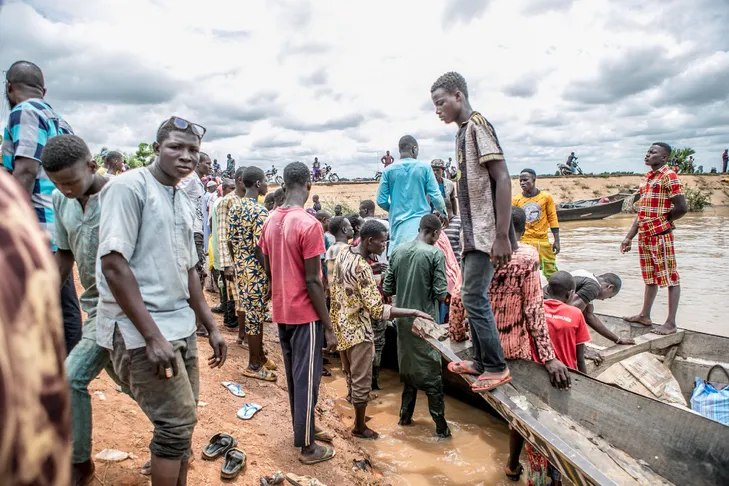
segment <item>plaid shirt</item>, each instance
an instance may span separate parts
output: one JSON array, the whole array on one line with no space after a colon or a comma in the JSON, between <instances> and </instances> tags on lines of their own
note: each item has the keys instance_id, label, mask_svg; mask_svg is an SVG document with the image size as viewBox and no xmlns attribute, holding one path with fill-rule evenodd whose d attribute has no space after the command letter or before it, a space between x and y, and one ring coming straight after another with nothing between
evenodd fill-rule
<instances>
[{"instance_id":1,"label":"plaid shirt","mask_svg":"<svg viewBox=\"0 0 729 486\"><path fill-rule=\"evenodd\" d=\"M56 251L52 194L55 188L54 184L48 178L40 162L40 156L49 138L62 134L73 134L70 125L66 122L42 99L30 99L15 106L10 112L7 126L4 130L2 148L2 161L5 168L12 173L15 168L15 157L22 157L38 161L38 171L32 193L31 201L41 227L48 233L53 251Z\"/></svg>"},{"instance_id":2,"label":"plaid shirt","mask_svg":"<svg viewBox=\"0 0 729 486\"><path fill-rule=\"evenodd\" d=\"M218 267L223 270L227 267L233 267L234 263L229 246L229 212L233 205L240 202L241 198L234 193L236 192L232 192L224 197L218 205L217 212L217 228L214 230L217 232L219 261Z\"/></svg>"},{"instance_id":3,"label":"plaid shirt","mask_svg":"<svg viewBox=\"0 0 729 486\"><path fill-rule=\"evenodd\" d=\"M639 232L641 236L653 236L669 232L676 227L666 217L673 207L672 198L682 194L680 181L676 173L667 164L655 171L651 171L646 174L644 182L640 186L641 199L639 203L638 220Z\"/></svg>"}]
</instances>

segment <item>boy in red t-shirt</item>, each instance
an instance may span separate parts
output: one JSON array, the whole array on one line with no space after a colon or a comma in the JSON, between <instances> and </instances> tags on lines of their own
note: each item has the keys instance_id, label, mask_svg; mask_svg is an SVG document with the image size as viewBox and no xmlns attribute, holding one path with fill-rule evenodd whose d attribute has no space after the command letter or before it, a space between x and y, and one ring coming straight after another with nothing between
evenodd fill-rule
<instances>
[{"instance_id":1,"label":"boy in red t-shirt","mask_svg":"<svg viewBox=\"0 0 729 486\"><path fill-rule=\"evenodd\" d=\"M294 433L294 445L301 448L299 459L303 464L310 465L331 459L335 453L333 447L316 445L315 439L331 442L332 435L315 427L315 414L323 360L322 350L325 333L328 352L333 352L337 345L327 307L322 275L321 255L325 252L323 229L318 220L306 212L303 206L309 196L311 185L310 171L304 163L294 162L284 168L285 202L278 209L272 212L264 224L259 244L264 256L265 269L271 284L272 318L278 325L279 338L283 354Z\"/></svg>"},{"instance_id":2,"label":"boy in red t-shirt","mask_svg":"<svg viewBox=\"0 0 729 486\"><path fill-rule=\"evenodd\" d=\"M586 368L584 355L585 351L584 343L590 342L590 334L582 312L577 308L568 304L573 296L575 289L575 281L571 274L560 270L552 275L546 288L544 305L545 315L553 348L558 359L568 367L586 373Z\"/></svg>"}]
</instances>

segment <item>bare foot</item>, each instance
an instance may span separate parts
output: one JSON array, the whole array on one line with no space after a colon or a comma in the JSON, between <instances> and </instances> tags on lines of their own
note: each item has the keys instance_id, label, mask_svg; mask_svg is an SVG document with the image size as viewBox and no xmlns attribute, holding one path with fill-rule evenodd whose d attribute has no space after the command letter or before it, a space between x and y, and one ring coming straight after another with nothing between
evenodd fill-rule
<instances>
[{"instance_id":1,"label":"bare foot","mask_svg":"<svg viewBox=\"0 0 729 486\"><path fill-rule=\"evenodd\" d=\"M675 334L677 331L675 323L664 323L664 324L655 328L651 330L651 332L660 335L668 335Z\"/></svg>"},{"instance_id":2,"label":"bare foot","mask_svg":"<svg viewBox=\"0 0 729 486\"><path fill-rule=\"evenodd\" d=\"M371 440L375 440L379 439L379 434L371 429L366 427L362 432L357 431L354 429L351 430L353 436L363 439Z\"/></svg>"},{"instance_id":3,"label":"bare foot","mask_svg":"<svg viewBox=\"0 0 729 486\"><path fill-rule=\"evenodd\" d=\"M624 320L631 323L637 323L646 326L652 326L653 324L650 318L639 314L639 315L632 316L628 317L623 317L623 321Z\"/></svg>"}]
</instances>

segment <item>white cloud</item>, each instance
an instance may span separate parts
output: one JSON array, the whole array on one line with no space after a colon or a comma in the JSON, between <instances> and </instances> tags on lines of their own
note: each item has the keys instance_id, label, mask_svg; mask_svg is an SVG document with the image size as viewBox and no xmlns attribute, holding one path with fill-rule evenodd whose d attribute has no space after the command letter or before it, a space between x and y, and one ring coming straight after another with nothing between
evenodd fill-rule
<instances>
[{"instance_id":1,"label":"white cloud","mask_svg":"<svg viewBox=\"0 0 729 486\"><path fill-rule=\"evenodd\" d=\"M328 0L247 1L219 0L112 0L8 1L0 14L0 66L5 68L18 58L37 62L45 72L49 101L95 149L105 146L131 151L139 142L152 140L157 124L174 113L208 127L204 150L221 160L229 152L241 163L280 167L293 160L311 161L315 155L346 177L372 176L385 149L395 153L399 136L409 133L420 140L422 159L453 157L455 127L440 124L429 101L430 84L443 72L456 69L468 79L473 106L487 116L495 126L513 173L528 165L540 172L551 172L574 150L587 171L642 170L642 154L654 139L695 147L697 161L708 169L715 164L729 139L728 93L723 89L729 79L729 38L722 32L729 23L729 6L709 0L697 0L690 9L683 0L647 0L639 4L625 0L418 0L351 2Z\"/></svg>"}]
</instances>

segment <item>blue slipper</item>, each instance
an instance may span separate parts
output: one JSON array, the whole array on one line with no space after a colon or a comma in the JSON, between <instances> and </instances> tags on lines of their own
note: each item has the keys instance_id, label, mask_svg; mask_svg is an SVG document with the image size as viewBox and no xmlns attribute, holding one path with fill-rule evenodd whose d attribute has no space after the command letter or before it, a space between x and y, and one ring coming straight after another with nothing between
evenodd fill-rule
<instances>
[{"instance_id":1,"label":"blue slipper","mask_svg":"<svg viewBox=\"0 0 729 486\"><path fill-rule=\"evenodd\" d=\"M250 403L252 404L246 403L237 413L238 418L245 420L249 420L259 411L263 408L261 405Z\"/></svg>"},{"instance_id":2,"label":"blue slipper","mask_svg":"<svg viewBox=\"0 0 729 486\"><path fill-rule=\"evenodd\" d=\"M238 397L245 397L245 393L242 388L242 385L234 382L230 382L224 381L225 382L221 382L221 385L228 389L231 393Z\"/></svg>"}]
</instances>

